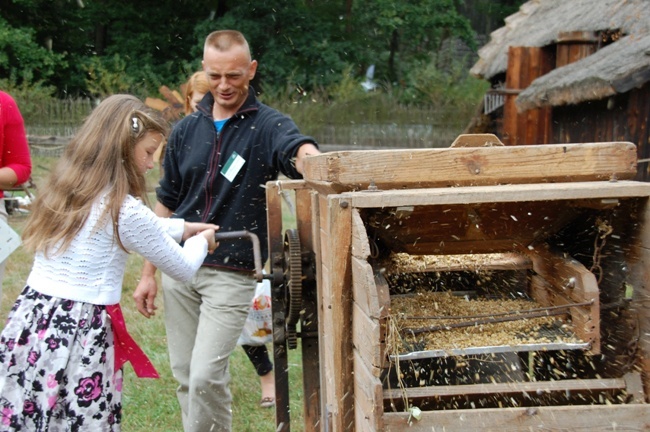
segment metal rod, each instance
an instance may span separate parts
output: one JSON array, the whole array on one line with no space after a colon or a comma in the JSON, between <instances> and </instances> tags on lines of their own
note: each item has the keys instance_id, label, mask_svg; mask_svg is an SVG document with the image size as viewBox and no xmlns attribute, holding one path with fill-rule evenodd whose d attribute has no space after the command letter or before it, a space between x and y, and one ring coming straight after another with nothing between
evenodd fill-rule
<instances>
[{"instance_id":1,"label":"metal rod","mask_svg":"<svg viewBox=\"0 0 650 432\"><path fill-rule=\"evenodd\" d=\"M592 301L579 303L575 303L563 305L529 309L523 310L508 311L499 313L483 314L463 316L450 316L446 315L442 316L410 316L402 317L402 319L409 320L443 320L466 319L472 319L492 317L524 314L561 309L565 309L573 307L589 306L593 304L593 299Z\"/></svg>"},{"instance_id":2,"label":"metal rod","mask_svg":"<svg viewBox=\"0 0 650 432\"><path fill-rule=\"evenodd\" d=\"M215 233L215 241L244 239L248 238L252 242L253 246L255 273L255 277L258 282L262 281L264 277L262 270L261 254L259 238L255 234L245 230L240 231L220 232Z\"/></svg>"},{"instance_id":3,"label":"metal rod","mask_svg":"<svg viewBox=\"0 0 650 432\"><path fill-rule=\"evenodd\" d=\"M451 329L452 328L470 327L478 325L514 321L566 314L560 309L567 309L574 306L568 305L560 307L558 305L557 310L547 310L543 312L529 313L512 316L504 316L499 318L495 318L465 322L456 323L452 323L445 325L427 327L417 328L404 328L400 330L400 333L409 333L414 335L417 334Z\"/></svg>"}]
</instances>

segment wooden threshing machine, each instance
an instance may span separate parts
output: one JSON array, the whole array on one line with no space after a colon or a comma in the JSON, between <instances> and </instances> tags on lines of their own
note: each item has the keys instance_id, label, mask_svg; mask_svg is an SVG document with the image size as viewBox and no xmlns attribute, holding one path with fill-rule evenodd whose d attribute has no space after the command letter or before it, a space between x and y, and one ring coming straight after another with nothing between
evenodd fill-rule
<instances>
[{"instance_id":1,"label":"wooden threshing machine","mask_svg":"<svg viewBox=\"0 0 650 432\"><path fill-rule=\"evenodd\" d=\"M300 346L302 353L305 431L650 431L650 283L648 268L650 264L650 184L635 181L637 158L635 145L625 142L549 145L503 146L492 135L461 135L450 148L401 150L331 152L306 159L305 180L267 183L269 244L273 299L277 431L290 431L287 350ZM283 232L281 194L295 193L296 227Z\"/></svg>"}]
</instances>

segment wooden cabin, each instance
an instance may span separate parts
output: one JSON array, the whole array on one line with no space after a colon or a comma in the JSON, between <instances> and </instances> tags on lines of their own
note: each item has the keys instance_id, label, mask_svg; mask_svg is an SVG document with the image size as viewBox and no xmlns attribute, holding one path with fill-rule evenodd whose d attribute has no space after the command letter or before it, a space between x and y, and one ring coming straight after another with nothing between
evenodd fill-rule
<instances>
[{"instance_id":1,"label":"wooden cabin","mask_svg":"<svg viewBox=\"0 0 650 432\"><path fill-rule=\"evenodd\" d=\"M505 25L491 34L491 41L479 50L479 59L471 69L471 74L491 82L491 90L485 95L481 112L468 127L467 133L489 132L495 134L507 145L546 144L615 141L628 141L637 145L638 167L637 180L650 181L650 136L648 128L650 121L650 3L646 0L531 0L522 5L518 12L506 18Z\"/></svg>"}]
</instances>

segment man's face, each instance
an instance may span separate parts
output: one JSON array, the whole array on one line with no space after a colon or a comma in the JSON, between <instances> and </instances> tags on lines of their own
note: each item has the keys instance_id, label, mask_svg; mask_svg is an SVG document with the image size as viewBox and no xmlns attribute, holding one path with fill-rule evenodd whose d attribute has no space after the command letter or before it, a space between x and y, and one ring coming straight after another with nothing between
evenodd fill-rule
<instances>
[{"instance_id":1,"label":"man's face","mask_svg":"<svg viewBox=\"0 0 650 432\"><path fill-rule=\"evenodd\" d=\"M249 83L256 73L257 61L251 61L248 53L243 47L233 46L230 50L221 52L211 47L207 47L204 52L203 67L207 75L210 88L215 100L215 104L219 106L224 114L233 115L247 99Z\"/></svg>"}]
</instances>

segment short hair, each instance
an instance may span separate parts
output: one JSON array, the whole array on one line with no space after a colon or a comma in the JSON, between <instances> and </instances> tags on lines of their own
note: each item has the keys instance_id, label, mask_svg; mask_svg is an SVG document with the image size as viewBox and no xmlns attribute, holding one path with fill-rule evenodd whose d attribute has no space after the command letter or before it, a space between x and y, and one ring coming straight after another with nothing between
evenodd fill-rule
<instances>
[{"instance_id":1,"label":"short hair","mask_svg":"<svg viewBox=\"0 0 650 432\"><path fill-rule=\"evenodd\" d=\"M250 59L252 59L248 42L241 32L234 30L217 30L209 34L206 38L204 46L204 50L210 47L222 52L230 49L234 46L239 46L244 47Z\"/></svg>"}]
</instances>

